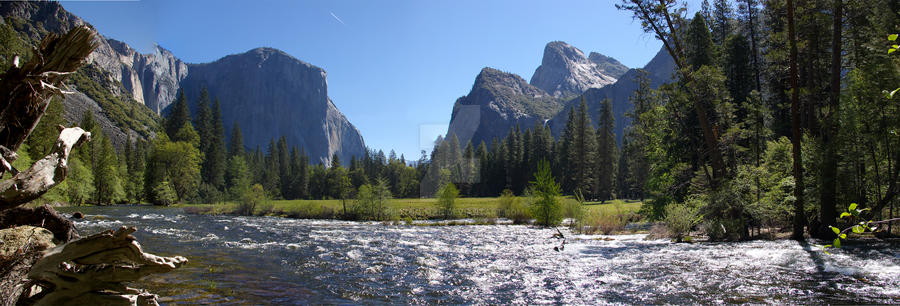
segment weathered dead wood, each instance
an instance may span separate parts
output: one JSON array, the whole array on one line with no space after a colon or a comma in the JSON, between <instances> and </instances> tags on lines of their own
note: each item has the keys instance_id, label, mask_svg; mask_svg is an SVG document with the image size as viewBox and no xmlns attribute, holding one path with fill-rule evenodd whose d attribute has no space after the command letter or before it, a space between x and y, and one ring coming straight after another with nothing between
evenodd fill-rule
<instances>
[{"instance_id":1,"label":"weathered dead wood","mask_svg":"<svg viewBox=\"0 0 900 306\"><path fill-rule=\"evenodd\" d=\"M72 148L85 140L89 140L90 134L79 128L62 129L57 143L48 156L38 161L27 170L21 173L12 167L12 163L17 157L15 152L31 133L43 115L52 96L63 92L60 88L71 73L83 65L84 60L98 45L93 30L86 26L78 26L62 36L51 34L44 38L39 47L34 49L31 59L21 66L14 65L0 76L0 176L8 171L14 174L13 178L0 183L0 211L21 205L35 199L63 180L67 172L67 159Z\"/></svg>"},{"instance_id":2,"label":"weathered dead wood","mask_svg":"<svg viewBox=\"0 0 900 306\"><path fill-rule=\"evenodd\" d=\"M139 289L129 288L122 283L136 281L146 275L171 271L186 263L187 259L181 256L165 257L144 253L140 246L130 234L136 229L123 227L114 232L110 230L64 244L50 250L35 263L28 275L30 282L23 285L28 290L33 284L41 288L40 292L33 296L28 291L20 297L20 302L25 303L33 302L37 305L64 305L68 304L89 305L156 305L156 296Z\"/></svg>"},{"instance_id":3,"label":"weathered dead wood","mask_svg":"<svg viewBox=\"0 0 900 306\"><path fill-rule=\"evenodd\" d=\"M30 134L43 115L52 96L61 93L63 84L70 74L83 65L85 59L98 45L94 31L86 26L78 26L62 36L51 34L44 38L39 47L34 49L31 59L18 68L16 64L0 76L0 145L11 151L16 151Z\"/></svg>"},{"instance_id":4,"label":"weathered dead wood","mask_svg":"<svg viewBox=\"0 0 900 306\"><path fill-rule=\"evenodd\" d=\"M74 147L85 141L90 141L90 133L85 131L78 127L62 129L59 137L50 154L34 163L30 168L15 175L10 179L0 182L0 211L18 206L36 199L45 193L51 188L64 180L68 171L68 157Z\"/></svg>"}]
</instances>

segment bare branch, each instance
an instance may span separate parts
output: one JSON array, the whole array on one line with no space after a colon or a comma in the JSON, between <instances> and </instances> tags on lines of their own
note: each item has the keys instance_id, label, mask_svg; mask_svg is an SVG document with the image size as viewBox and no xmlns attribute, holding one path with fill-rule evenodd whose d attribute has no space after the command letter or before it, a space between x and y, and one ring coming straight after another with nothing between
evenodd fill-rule
<instances>
[{"instance_id":1,"label":"bare branch","mask_svg":"<svg viewBox=\"0 0 900 306\"><path fill-rule=\"evenodd\" d=\"M35 163L28 169L15 175L10 179L0 182L0 210L12 208L36 199L66 178L68 167L67 162L72 149L81 143L90 140L90 133L78 127L62 129L58 139L50 154Z\"/></svg>"}]
</instances>

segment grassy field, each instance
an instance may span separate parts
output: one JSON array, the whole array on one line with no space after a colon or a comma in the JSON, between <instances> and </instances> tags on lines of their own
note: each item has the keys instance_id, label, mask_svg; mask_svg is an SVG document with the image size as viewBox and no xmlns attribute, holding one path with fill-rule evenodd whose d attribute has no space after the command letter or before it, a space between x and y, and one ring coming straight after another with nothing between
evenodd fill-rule
<instances>
[{"instance_id":1,"label":"grassy field","mask_svg":"<svg viewBox=\"0 0 900 306\"><path fill-rule=\"evenodd\" d=\"M257 208L256 214L265 215L263 214L300 218L335 218L343 212L342 200L271 200ZM392 218L397 220L410 219L417 220L436 219L441 215L437 206L437 200L433 198L408 198L404 199L391 199L386 207ZM482 198L458 198L455 203L455 210L457 215L463 218L497 218L498 197L484 197ZM642 202L626 200L613 200L602 204L598 202L590 202L585 204L585 215L615 215L636 213L640 208ZM180 206L204 213L227 213L235 209L235 203L226 203L224 204L185 204ZM353 200L347 200L346 204L348 208L353 204ZM567 198L562 201L575 201Z\"/></svg>"}]
</instances>

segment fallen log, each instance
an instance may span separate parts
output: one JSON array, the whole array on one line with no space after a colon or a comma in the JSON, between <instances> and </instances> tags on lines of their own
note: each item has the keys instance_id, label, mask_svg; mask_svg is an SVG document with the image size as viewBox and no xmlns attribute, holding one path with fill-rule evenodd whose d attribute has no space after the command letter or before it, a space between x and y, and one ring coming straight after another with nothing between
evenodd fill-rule
<instances>
[{"instance_id":1,"label":"fallen log","mask_svg":"<svg viewBox=\"0 0 900 306\"><path fill-rule=\"evenodd\" d=\"M129 288L123 283L136 281L146 275L171 271L186 263L187 259L181 256L163 257L144 252L131 233L135 232L135 228L122 227L114 232L110 230L64 244L47 251L32 267L28 275L29 281L22 285L23 291L17 304L51 305L157 305L157 296L140 289Z\"/></svg>"}]
</instances>

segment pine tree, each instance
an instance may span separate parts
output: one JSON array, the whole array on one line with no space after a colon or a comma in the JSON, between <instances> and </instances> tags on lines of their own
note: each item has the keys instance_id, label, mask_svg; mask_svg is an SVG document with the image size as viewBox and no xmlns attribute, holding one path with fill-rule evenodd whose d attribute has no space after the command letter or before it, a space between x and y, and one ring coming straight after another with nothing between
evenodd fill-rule
<instances>
[{"instance_id":1,"label":"pine tree","mask_svg":"<svg viewBox=\"0 0 900 306\"><path fill-rule=\"evenodd\" d=\"M108 137L101 134L94 140L100 142L99 150L95 153L97 161L94 171L95 193L95 199L96 203L101 205L108 204L112 204L117 201L122 193L122 189L118 171L119 164L116 153Z\"/></svg>"},{"instance_id":2,"label":"pine tree","mask_svg":"<svg viewBox=\"0 0 900 306\"><path fill-rule=\"evenodd\" d=\"M239 124L236 120L233 125L232 130L229 146L228 153L229 158L235 156L244 156L244 146L242 134L239 125Z\"/></svg>"},{"instance_id":3,"label":"pine tree","mask_svg":"<svg viewBox=\"0 0 900 306\"><path fill-rule=\"evenodd\" d=\"M697 69L705 65L714 65L715 55L715 49L713 41L706 23L699 11L690 22L687 32L686 41L687 45L686 50L686 58L687 62L693 69Z\"/></svg>"},{"instance_id":4,"label":"pine tree","mask_svg":"<svg viewBox=\"0 0 900 306\"><path fill-rule=\"evenodd\" d=\"M293 197L293 180L291 177L292 171L291 166L290 155L287 143L286 136L281 136L277 144L277 157L279 165L279 180L281 184L281 197L287 199Z\"/></svg>"},{"instance_id":5,"label":"pine tree","mask_svg":"<svg viewBox=\"0 0 900 306\"><path fill-rule=\"evenodd\" d=\"M167 134L171 139L175 139L175 136L178 132L185 124L190 122L191 118L187 100L183 90L180 90L176 100L172 106L169 116L165 119L165 130Z\"/></svg>"},{"instance_id":6,"label":"pine tree","mask_svg":"<svg viewBox=\"0 0 900 306\"><path fill-rule=\"evenodd\" d=\"M576 179L573 175L575 162L572 155L569 154L570 150L574 145L576 134L575 108L573 106L569 111L568 118L561 139L561 144L559 150L556 155L559 159L562 187L563 192L566 193L572 192L575 188L575 183Z\"/></svg>"},{"instance_id":7,"label":"pine tree","mask_svg":"<svg viewBox=\"0 0 900 306\"><path fill-rule=\"evenodd\" d=\"M617 152L617 146L614 132L615 130L615 120L612 111L611 101L605 98L601 104L600 114L598 118L598 122L599 128L597 132L597 140L598 146L596 162L597 176L597 190L596 195L603 201L615 198L616 166L618 161Z\"/></svg>"},{"instance_id":8,"label":"pine tree","mask_svg":"<svg viewBox=\"0 0 900 306\"><path fill-rule=\"evenodd\" d=\"M231 199L238 199L248 191L250 187L252 179L251 174L246 161L243 155L236 155L229 158L226 179L227 177L226 183L227 189Z\"/></svg>"},{"instance_id":9,"label":"pine tree","mask_svg":"<svg viewBox=\"0 0 900 306\"><path fill-rule=\"evenodd\" d=\"M574 136L566 154L569 156L569 163L568 167L571 173L571 180L572 192L579 191L592 197L597 195L598 190L595 187L597 175L595 171L597 154L597 139L595 130L588 113L586 102L583 95L578 111L575 115L574 130Z\"/></svg>"},{"instance_id":10,"label":"pine tree","mask_svg":"<svg viewBox=\"0 0 900 306\"><path fill-rule=\"evenodd\" d=\"M309 158L306 153L304 149L301 148L299 155L299 162L297 170L298 174L297 190L298 194L298 198L307 199L310 197L310 179Z\"/></svg>"},{"instance_id":11,"label":"pine tree","mask_svg":"<svg viewBox=\"0 0 900 306\"><path fill-rule=\"evenodd\" d=\"M713 20L709 22L712 33L713 40L717 45L721 45L725 42L726 38L732 31L730 22L734 17L734 13L729 0L715 0L713 6Z\"/></svg>"},{"instance_id":12,"label":"pine tree","mask_svg":"<svg viewBox=\"0 0 900 306\"><path fill-rule=\"evenodd\" d=\"M487 169L487 165L489 164L487 147L483 139L479 144L475 152L475 157L477 161L477 165L474 171L473 175L477 182L475 187L477 194L482 196L487 195L488 173Z\"/></svg>"},{"instance_id":13,"label":"pine tree","mask_svg":"<svg viewBox=\"0 0 900 306\"><path fill-rule=\"evenodd\" d=\"M263 179L262 184L261 184L272 198L280 198L281 194L280 185L281 187L280 176L281 168L280 161L278 157L277 148L276 144L274 140L270 140L265 158L265 166L262 179Z\"/></svg>"},{"instance_id":14,"label":"pine tree","mask_svg":"<svg viewBox=\"0 0 900 306\"><path fill-rule=\"evenodd\" d=\"M199 149L206 154L209 150L213 137L213 120L212 111L210 107L210 101L209 94L205 86L201 90L197 104L197 108L196 117L193 121L193 125L197 131L200 138L200 144ZM209 171L205 162L204 161L203 177L205 182L209 182Z\"/></svg>"},{"instance_id":15,"label":"pine tree","mask_svg":"<svg viewBox=\"0 0 900 306\"><path fill-rule=\"evenodd\" d=\"M728 36L725 42L724 47L725 58L724 67L726 78L726 84L733 101L737 103L741 103L745 102L749 94L753 89L753 79L751 61L751 50L746 38L740 34ZM747 113L742 111L741 116Z\"/></svg>"},{"instance_id":16,"label":"pine tree","mask_svg":"<svg viewBox=\"0 0 900 306\"><path fill-rule=\"evenodd\" d=\"M225 149L225 129L223 124L219 100L218 98L214 100L212 111L212 127L209 142L209 147L205 153L207 174L207 182L213 186L218 190L224 189L225 179L224 180L227 156Z\"/></svg>"}]
</instances>

